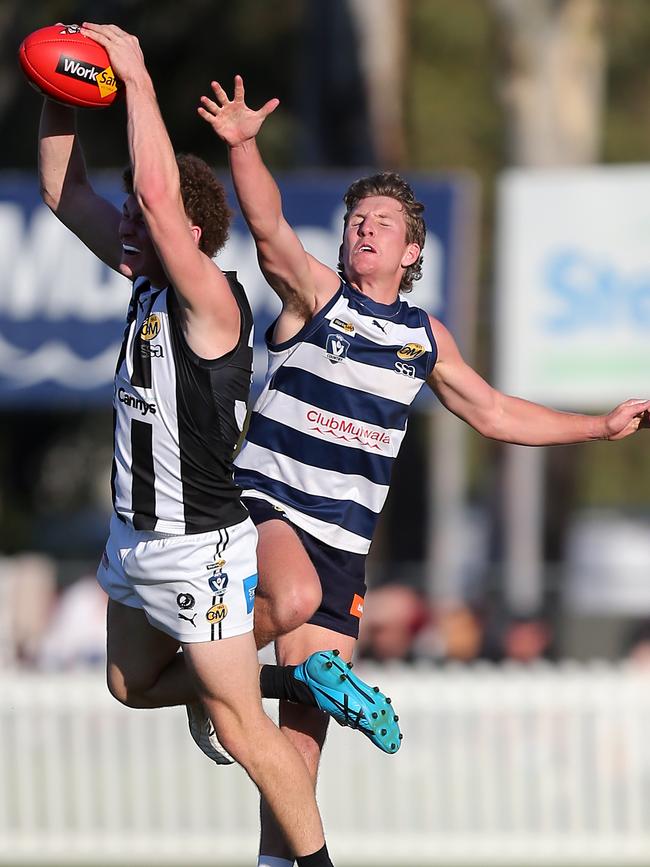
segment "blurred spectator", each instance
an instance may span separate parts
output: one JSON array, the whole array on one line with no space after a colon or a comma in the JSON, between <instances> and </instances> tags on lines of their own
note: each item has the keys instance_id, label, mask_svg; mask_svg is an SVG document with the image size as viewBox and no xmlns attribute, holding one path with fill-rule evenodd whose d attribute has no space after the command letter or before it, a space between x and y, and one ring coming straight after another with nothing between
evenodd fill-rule
<instances>
[{"instance_id":1,"label":"blurred spectator","mask_svg":"<svg viewBox=\"0 0 650 867\"><path fill-rule=\"evenodd\" d=\"M411 660L414 656L414 642L416 638L429 623L430 618L426 602L422 596L410 587L396 584L387 584L377 588L369 590L365 597L364 608L364 616L361 623L358 650L360 656L377 660Z\"/></svg>"},{"instance_id":2,"label":"blurred spectator","mask_svg":"<svg viewBox=\"0 0 650 867\"><path fill-rule=\"evenodd\" d=\"M549 619L543 615L516 616L499 614L487 627L482 655L493 662L512 661L523 663L528 663L553 657L553 631Z\"/></svg>"},{"instance_id":3,"label":"blurred spectator","mask_svg":"<svg viewBox=\"0 0 650 867\"><path fill-rule=\"evenodd\" d=\"M0 560L0 667L9 667L16 664L34 665L41 637L47 627L55 601L56 587L56 574L54 564L48 557L36 554L25 554Z\"/></svg>"},{"instance_id":4,"label":"blurred spectator","mask_svg":"<svg viewBox=\"0 0 650 867\"><path fill-rule=\"evenodd\" d=\"M546 657L550 649L552 634L549 624L541 619L532 618L513 620L506 628L503 638L503 654L504 658L524 663L532 662Z\"/></svg>"},{"instance_id":5,"label":"blurred spectator","mask_svg":"<svg viewBox=\"0 0 650 867\"><path fill-rule=\"evenodd\" d=\"M623 650L625 659L635 666L650 670L650 619L643 619L632 628L626 637Z\"/></svg>"},{"instance_id":6,"label":"blurred spectator","mask_svg":"<svg viewBox=\"0 0 650 867\"><path fill-rule=\"evenodd\" d=\"M483 641L483 625L477 613L467 605L456 605L449 607L441 607L436 616L435 621L440 647L441 658L463 662L470 662L480 657Z\"/></svg>"},{"instance_id":7,"label":"blurred spectator","mask_svg":"<svg viewBox=\"0 0 650 867\"><path fill-rule=\"evenodd\" d=\"M101 665L105 664L106 650L105 645L107 597L98 584L94 576L86 576L68 586L61 594L51 619L44 632L37 661L39 668L47 671L76 669Z\"/></svg>"}]
</instances>

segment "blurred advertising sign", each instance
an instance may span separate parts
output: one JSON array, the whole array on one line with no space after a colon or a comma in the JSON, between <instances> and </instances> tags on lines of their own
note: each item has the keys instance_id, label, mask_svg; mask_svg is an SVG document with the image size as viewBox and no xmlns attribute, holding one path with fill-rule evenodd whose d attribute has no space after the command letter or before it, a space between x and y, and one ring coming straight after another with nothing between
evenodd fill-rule
<instances>
[{"instance_id":1,"label":"blurred advertising sign","mask_svg":"<svg viewBox=\"0 0 650 867\"><path fill-rule=\"evenodd\" d=\"M41 204L33 175L0 174L0 405L21 407L101 405L110 403L113 377L130 290L129 282L103 265ZM437 178L428 177L411 178L419 199L425 204L428 231L422 280L415 284L414 301L451 325L456 318L456 290L468 247L475 250L475 192L473 180L464 176ZM280 178L286 217L295 226L307 251L336 268L342 228L342 194L356 175L320 174ZM236 218L227 246L217 259L222 268L236 271L249 296L256 322L255 367L258 384L265 373L264 332L279 311L279 303L260 273L253 243L241 217ZM93 181L97 191L120 207L124 197L118 176L110 175Z\"/></svg>"},{"instance_id":2,"label":"blurred advertising sign","mask_svg":"<svg viewBox=\"0 0 650 867\"><path fill-rule=\"evenodd\" d=\"M496 282L497 306L496 362L498 387L504 391L558 407L599 411L628 397L645 397L650 389L650 165L557 170L514 170L506 172L500 181L498 259Z\"/></svg>"}]
</instances>

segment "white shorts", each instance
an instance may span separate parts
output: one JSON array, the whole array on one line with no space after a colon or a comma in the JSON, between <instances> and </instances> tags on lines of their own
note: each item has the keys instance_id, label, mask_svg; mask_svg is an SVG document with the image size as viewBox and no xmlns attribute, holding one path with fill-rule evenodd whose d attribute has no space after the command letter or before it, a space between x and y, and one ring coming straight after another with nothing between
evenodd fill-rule
<instances>
[{"instance_id":1,"label":"white shorts","mask_svg":"<svg viewBox=\"0 0 650 867\"><path fill-rule=\"evenodd\" d=\"M175 536L153 532L136 530L113 515L110 526L110 533L97 574L98 582L112 600L128 606L142 609L152 625L183 643L213 641L246 633L253 629L253 606L258 578L256 557L257 531L250 518L234 526L206 533Z\"/></svg>"}]
</instances>

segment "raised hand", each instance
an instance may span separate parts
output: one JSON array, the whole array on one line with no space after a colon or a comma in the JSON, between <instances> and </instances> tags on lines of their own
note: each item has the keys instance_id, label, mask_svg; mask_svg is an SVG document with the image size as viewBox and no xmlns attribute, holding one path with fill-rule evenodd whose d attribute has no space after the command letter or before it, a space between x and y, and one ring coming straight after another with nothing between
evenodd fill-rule
<instances>
[{"instance_id":1,"label":"raised hand","mask_svg":"<svg viewBox=\"0 0 650 867\"><path fill-rule=\"evenodd\" d=\"M622 439L642 428L650 428L650 400L630 399L620 404L605 417L606 438L610 440L617 440Z\"/></svg>"},{"instance_id":2,"label":"raised hand","mask_svg":"<svg viewBox=\"0 0 650 867\"><path fill-rule=\"evenodd\" d=\"M231 147L235 147L249 140L254 139L266 118L276 109L280 101L276 98L270 100L261 108L255 111L247 106L244 99L244 89L243 78L239 75L235 75L233 99L229 99L227 93L218 82L212 80L211 85L214 95L214 99L204 96L200 98L201 105L198 109L199 114L214 130L217 135L227 144Z\"/></svg>"},{"instance_id":3,"label":"raised hand","mask_svg":"<svg viewBox=\"0 0 650 867\"><path fill-rule=\"evenodd\" d=\"M81 28L81 33L93 39L104 47L108 53L114 75L125 83L139 79L144 75L148 76L145 65L144 58L137 37L122 30L115 25L102 25L84 22Z\"/></svg>"}]
</instances>

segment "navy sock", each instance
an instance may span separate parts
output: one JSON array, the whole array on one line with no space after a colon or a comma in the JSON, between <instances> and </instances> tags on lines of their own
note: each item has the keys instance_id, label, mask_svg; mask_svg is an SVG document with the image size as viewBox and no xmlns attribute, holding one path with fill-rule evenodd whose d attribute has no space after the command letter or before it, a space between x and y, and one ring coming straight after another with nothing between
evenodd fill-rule
<instances>
[{"instance_id":1,"label":"navy sock","mask_svg":"<svg viewBox=\"0 0 650 867\"><path fill-rule=\"evenodd\" d=\"M283 666L273 665L262 665L260 672L260 685L261 693L264 698L282 699L301 704L317 707L317 704L309 688L303 683L295 678L293 673L296 667L292 665Z\"/></svg>"},{"instance_id":2,"label":"navy sock","mask_svg":"<svg viewBox=\"0 0 650 867\"><path fill-rule=\"evenodd\" d=\"M299 857L296 860L298 867L334 867L329 856L326 844L324 844L322 848L316 852L310 855Z\"/></svg>"}]
</instances>

